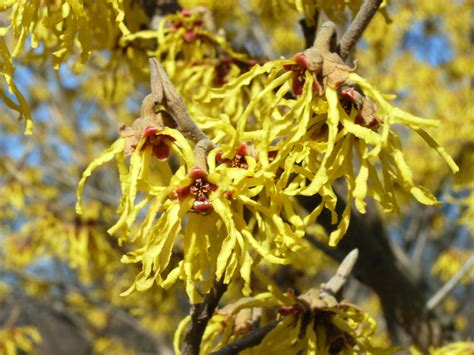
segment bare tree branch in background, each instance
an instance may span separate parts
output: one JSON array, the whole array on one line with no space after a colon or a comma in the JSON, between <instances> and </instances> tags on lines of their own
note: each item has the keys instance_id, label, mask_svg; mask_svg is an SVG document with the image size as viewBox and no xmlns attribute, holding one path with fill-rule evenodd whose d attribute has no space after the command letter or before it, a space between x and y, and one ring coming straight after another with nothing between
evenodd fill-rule
<instances>
[{"instance_id":1,"label":"bare tree branch in background","mask_svg":"<svg viewBox=\"0 0 474 355\"><path fill-rule=\"evenodd\" d=\"M454 288L461 280L474 266L474 253L464 264L461 269L446 282L444 286L435 293L427 302L426 307L431 310L441 303L441 302Z\"/></svg>"}]
</instances>

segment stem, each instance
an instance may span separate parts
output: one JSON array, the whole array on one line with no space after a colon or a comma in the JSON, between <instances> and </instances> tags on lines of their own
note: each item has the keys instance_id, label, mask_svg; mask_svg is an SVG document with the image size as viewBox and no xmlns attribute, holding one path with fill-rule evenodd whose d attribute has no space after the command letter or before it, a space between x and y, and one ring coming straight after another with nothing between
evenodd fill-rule
<instances>
[{"instance_id":1,"label":"stem","mask_svg":"<svg viewBox=\"0 0 474 355\"><path fill-rule=\"evenodd\" d=\"M433 309L448 295L471 268L474 267L474 253L465 263L462 268L445 283L426 303L426 307L431 310Z\"/></svg>"},{"instance_id":2,"label":"stem","mask_svg":"<svg viewBox=\"0 0 474 355\"><path fill-rule=\"evenodd\" d=\"M346 60L352 50L362 35L364 31L377 11L383 0L366 0L361 7L359 11L352 22L347 30L344 34L339 43L339 48L338 52L340 56L343 60Z\"/></svg>"},{"instance_id":3,"label":"stem","mask_svg":"<svg viewBox=\"0 0 474 355\"><path fill-rule=\"evenodd\" d=\"M196 143L194 150L196 165L207 171L207 152L215 146L205 133L197 126L190 116L186 108L182 99L177 92L164 70L155 58L149 58L150 67L151 87L152 94L146 97L142 106L142 113L152 115L152 108L154 104L158 103L163 105L168 113L170 114L177 125L177 129L187 137Z\"/></svg>"},{"instance_id":4,"label":"stem","mask_svg":"<svg viewBox=\"0 0 474 355\"><path fill-rule=\"evenodd\" d=\"M191 324L189 329L185 336L182 353L184 355L198 355L200 351L200 346L205 329L217 306L228 285L224 284L223 279L219 280L221 281L216 282L214 286L204 298L203 303L194 304L191 308Z\"/></svg>"},{"instance_id":5,"label":"stem","mask_svg":"<svg viewBox=\"0 0 474 355\"><path fill-rule=\"evenodd\" d=\"M337 40L337 35L336 26L332 21L327 21L322 24L321 28L318 33L314 42L313 46L317 49L322 53L328 53L333 52L336 46Z\"/></svg>"},{"instance_id":6,"label":"stem","mask_svg":"<svg viewBox=\"0 0 474 355\"><path fill-rule=\"evenodd\" d=\"M212 142L208 139L207 139L199 141L195 146L194 149L195 164L202 169L207 172L207 152L213 148L214 146Z\"/></svg>"},{"instance_id":7,"label":"stem","mask_svg":"<svg viewBox=\"0 0 474 355\"><path fill-rule=\"evenodd\" d=\"M178 129L187 137L197 143L202 140L210 140L207 136L195 123L190 116L186 108L182 99L177 92L164 70L155 58L149 58L151 81L151 86L154 102L162 104L171 115L178 125Z\"/></svg>"}]
</instances>

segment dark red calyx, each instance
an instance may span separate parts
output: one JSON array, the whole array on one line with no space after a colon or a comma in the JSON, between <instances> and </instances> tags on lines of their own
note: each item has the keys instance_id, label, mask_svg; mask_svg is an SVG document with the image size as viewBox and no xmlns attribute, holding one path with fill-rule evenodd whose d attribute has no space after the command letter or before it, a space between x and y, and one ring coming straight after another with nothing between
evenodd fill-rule
<instances>
[{"instance_id":1,"label":"dark red calyx","mask_svg":"<svg viewBox=\"0 0 474 355\"><path fill-rule=\"evenodd\" d=\"M232 63L233 59L227 56L224 56L220 61L215 67L216 77L215 75L215 80L216 84L221 85L225 84L228 80L227 81L227 76L230 70L230 64Z\"/></svg>"},{"instance_id":2,"label":"dark red calyx","mask_svg":"<svg viewBox=\"0 0 474 355\"><path fill-rule=\"evenodd\" d=\"M277 309L277 313L283 316L287 316L291 314L295 313L294 307L292 306L282 306Z\"/></svg>"},{"instance_id":3,"label":"dark red calyx","mask_svg":"<svg viewBox=\"0 0 474 355\"><path fill-rule=\"evenodd\" d=\"M298 75L292 79L292 86L293 94L296 96L298 96L302 94L303 89L305 81L304 82L304 77L300 75Z\"/></svg>"},{"instance_id":4,"label":"dark red calyx","mask_svg":"<svg viewBox=\"0 0 474 355\"><path fill-rule=\"evenodd\" d=\"M221 164L230 161L230 159L224 158L222 157L223 153L222 151L218 151L216 155L216 161Z\"/></svg>"},{"instance_id":5,"label":"dark red calyx","mask_svg":"<svg viewBox=\"0 0 474 355\"><path fill-rule=\"evenodd\" d=\"M248 148L248 147L246 143L241 143L237 149L237 154L238 154L242 156L249 155Z\"/></svg>"},{"instance_id":6,"label":"dark red calyx","mask_svg":"<svg viewBox=\"0 0 474 355\"><path fill-rule=\"evenodd\" d=\"M207 199L208 198L204 198L202 199L196 199L193 203L192 211L193 209L193 211L202 215L208 215L213 211L213 207L212 202Z\"/></svg>"},{"instance_id":7,"label":"dark red calyx","mask_svg":"<svg viewBox=\"0 0 474 355\"><path fill-rule=\"evenodd\" d=\"M198 19L194 21L193 24L195 26L199 27L203 25L203 23L204 23L202 19Z\"/></svg>"},{"instance_id":8,"label":"dark red calyx","mask_svg":"<svg viewBox=\"0 0 474 355\"><path fill-rule=\"evenodd\" d=\"M170 149L169 144L174 141L173 137L166 135L158 135L159 129L155 127L149 126L145 129L144 134L147 138L146 137L146 142L142 149L144 149L149 146L151 146L154 154L157 159L161 160L165 160L169 157L170 153Z\"/></svg>"},{"instance_id":9,"label":"dark red calyx","mask_svg":"<svg viewBox=\"0 0 474 355\"><path fill-rule=\"evenodd\" d=\"M157 144L153 145L153 152L156 158L163 161L164 160L168 159L168 158L170 154L170 149L168 145L166 144L167 143L161 142L161 144Z\"/></svg>"},{"instance_id":10,"label":"dark red calyx","mask_svg":"<svg viewBox=\"0 0 474 355\"><path fill-rule=\"evenodd\" d=\"M157 126L153 125L149 125L144 129L143 134L146 138L147 137L154 135L156 135L160 130Z\"/></svg>"},{"instance_id":11,"label":"dark red calyx","mask_svg":"<svg viewBox=\"0 0 474 355\"><path fill-rule=\"evenodd\" d=\"M268 158L270 162L273 161L278 153L278 150L272 150L274 151L269 151L268 154Z\"/></svg>"},{"instance_id":12,"label":"dark red calyx","mask_svg":"<svg viewBox=\"0 0 474 355\"><path fill-rule=\"evenodd\" d=\"M171 26L172 26L172 28L176 30L182 27L183 27L183 23L181 22L173 22Z\"/></svg>"},{"instance_id":13,"label":"dark red calyx","mask_svg":"<svg viewBox=\"0 0 474 355\"><path fill-rule=\"evenodd\" d=\"M184 200L188 195L189 197L190 191L190 185L182 187L180 187L175 190L176 196L179 200Z\"/></svg>"},{"instance_id":14,"label":"dark red calyx","mask_svg":"<svg viewBox=\"0 0 474 355\"><path fill-rule=\"evenodd\" d=\"M204 169L198 166L193 166L190 170L188 174L189 177L195 180L195 179L202 178L206 177L208 174Z\"/></svg>"},{"instance_id":15,"label":"dark red calyx","mask_svg":"<svg viewBox=\"0 0 474 355\"><path fill-rule=\"evenodd\" d=\"M222 157L223 153L224 152L220 151L216 154L216 161L220 164L226 164L231 167L236 167L244 169L248 169L248 164L246 158L247 155L249 155L248 147L246 143L241 143L237 149L236 148L236 153L233 158L224 158Z\"/></svg>"},{"instance_id":16,"label":"dark red calyx","mask_svg":"<svg viewBox=\"0 0 474 355\"><path fill-rule=\"evenodd\" d=\"M356 101L356 92L354 89L350 88L346 89L344 89L340 91L339 90L339 95L343 98L351 101L354 102Z\"/></svg>"},{"instance_id":17,"label":"dark red calyx","mask_svg":"<svg viewBox=\"0 0 474 355\"><path fill-rule=\"evenodd\" d=\"M306 68L308 67L308 62L304 54L300 52L301 53L296 53L293 58L296 62L296 63L300 65L301 67Z\"/></svg>"},{"instance_id":18,"label":"dark red calyx","mask_svg":"<svg viewBox=\"0 0 474 355\"><path fill-rule=\"evenodd\" d=\"M233 198L234 192L232 191L226 191L224 194L225 198L229 200L231 200Z\"/></svg>"},{"instance_id":19,"label":"dark red calyx","mask_svg":"<svg viewBox=\"0 0 474 355\"><path fill-rule=\"evenodd\" d=\"M220 64L224 65L228 65L233 62L233 59L230 57L226 55L224 55L220 60Z\"/></svg>"},{"instance_id":20,"label":"dark red calyx","mask_svg":"<svg viewBox=\"0 0 474 355\"><path fill-rule=\"evenodd\" d=\"M282 306L277 309L277 313L278 313L284 316L287 316L291 314L300 314L305 312L305 309L299 304L293 304L295 305Z\"/></svg>"},{"instance_id":21,"label":"dark red calyx","mask_svg":"<svg viewBox=\"0 0 474 355\"><path fill-rule=\"evenodd\" d=\"M197 36L193 29L188 29L183 35L183 37L184 41L189 42L193 41L196 37Z\"/></svg>"}]
</instances>

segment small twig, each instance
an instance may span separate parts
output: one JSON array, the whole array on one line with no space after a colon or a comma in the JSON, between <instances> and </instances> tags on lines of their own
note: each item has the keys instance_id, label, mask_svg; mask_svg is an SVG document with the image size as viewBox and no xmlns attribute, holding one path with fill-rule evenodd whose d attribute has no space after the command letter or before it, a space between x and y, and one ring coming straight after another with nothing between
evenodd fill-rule
<instances>
[{"instance_id":1,"label":"small twig","mask_svg":"<svg viewBox=\"0 0 474 355\"><path fill-rule=\"evenodd\" d=\"M184 355L198 355L200 350L201 341L208 322L211 318L222 296L227 289L228 284L224 284L223 279L215 283L214 287L210 291L204 298L204 302L192 305L191 310L191 324L185 336L182 353Z\"/></svg>"},{"instance_id":2,"label":"small twig","mask_svg":"<svg viewBox=\"0 0 474 355\"><path fill-rule=\"evenodd\" d=\"M358 258L358 249L354 249L347 255L341 263L337 270L336 274L326 283L321 285L320 296L323 296L327 294L334 296L340 291L346 282L356 263Z\"/></svg>"},{"instance_id":3,"label":"small twig","mask_svg":"<svg viewBox=\"0 0 474 355\"><path fill-rule=\"evenodd\" d=\"M338 52L340 56L345 61L349 55L366 28L377 11L383 0L365 0L359 11L339 42L339 48Z\"/></svg>"},{"instance_id":4,"label":"small twig","mask_svg":"<svg viewBox=\"0 0 474 355\"><path fill-rule=\"evenodd\" d=\"M416 267L417 269L421 269L421 267L423 260L422 258L423 252L427 244L428 239L430 232L426 229L424 229L418 236L417 240L413 249L412 256L411 258L413 263Z\"/></svg>"},{"instance_id":5,"label":"small twig","mask_svg":"<svg viewBox=\"0 0 474 355\"><path fill-rule=\"evenodd\" d=\"M274 320L265 326L254 330L244 337L232 343L227 345L216 351L211 353L210 355L235 355L242 351L246 349L260 344L267 334L277 326L281 320Z\"/></svg>"},{"instance_id":6,"label":"small twig","mask_svg":"<svg viewBox=\"0 0 474 355\"><path fill-rule=\"evenodd\" d=\"M432 310L451 292L458 283L473 266L474 268L474 253L465 263L462 268L445 283L427 302L426 305L427 309Z\"/></svg>"}]
</instances>

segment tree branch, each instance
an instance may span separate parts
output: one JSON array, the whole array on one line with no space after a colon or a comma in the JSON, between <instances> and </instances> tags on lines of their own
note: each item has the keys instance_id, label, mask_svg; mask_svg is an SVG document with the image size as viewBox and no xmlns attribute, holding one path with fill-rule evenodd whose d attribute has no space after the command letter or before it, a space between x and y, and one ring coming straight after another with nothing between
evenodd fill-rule
<instances>
[{"instance_id":1,"label":"tree branch","mask_svg":"<svg viewBox=\"0 0 474 355\"><path fill-rule=\"evenodd\" d=\"M163 16L170 13L174 13L180 11L182 8L177 0L138 0L137 3L141 6L148 17L152 18L157 15L159 16Z\"/></svg>"},{"instance_id":2,"label":"tree branch","mask_svg":"<svg viewBox=\"0 0 474 355\"><path fill-rule=\"evenodd\" d=\"M216 282L214 286L204 298L203 303L194 304L191 308L191 325L185 336L182 353L184 355L199 355L201 341L208 322L212 316L222 296L227 289L228 285L223 283L223 277L220 281Z\"/></svg>"},{"instance_id":3,"label":"tree branch","mask_svg":"<svg viewBox=\"0 0 474 355\"><path fill-rule=\"evenodd\" d=\"M474 268L474 255L471 255L459 271L454 275L430 298L426 304L426 307L431 310L435 308L454 288L458 283L473 266Z\"/></svg>"},{"instance_id":4,"label":"tree branch","mask_svg":"<svg viewBox=\"0 0 474 355\"><path fill-rule=\"evenodd\" d=\"M383 0L365 0L359 11L352 22L349 27L344 34L339 43L338 53L343 60L346 60L349 55L366 28L377 11Z\"/></svg>"}]
</instances>

